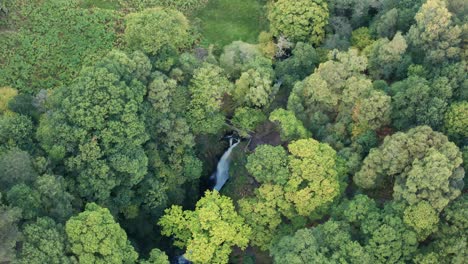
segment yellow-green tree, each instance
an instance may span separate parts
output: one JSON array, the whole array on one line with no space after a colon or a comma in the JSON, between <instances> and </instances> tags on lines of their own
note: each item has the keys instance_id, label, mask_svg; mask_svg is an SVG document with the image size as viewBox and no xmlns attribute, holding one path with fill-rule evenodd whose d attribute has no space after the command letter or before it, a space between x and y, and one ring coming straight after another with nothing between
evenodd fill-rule
<instances>
[{"instance_id":1,"label":"yellow-green tree","mask_svg":"<svg viewBox=\"0 0 468 264\"><path fill-rule=\"evenodd\" d=\"M329 16L327 2L323 0L278 0L271 5L268 16L270 22L270 26L273 33L277 36L284 36L290 40L295 42L300 41L306 41L319 46L325 35L324 27L327 25Z\"/></svg>"},{"instance_id":2,"label":"yellow-green tree","mask_svg":"<svg viewBox=\"0 0 468 264\"><path fill-rule=\"evenodd\" d=\"M94 203L86 204L85 211L69 219L66 223L65 230L69 241L71 245L71 250L80 263L85 263L116 264L121 263L128 264L136 262L138 255L128 240L125 232L115 220L107 208L103 208Z\"/></svg>"},{"instance_id":3,"label":"yellow-green tree","mask_svg":"<svg viewBox=\"0 0 468 264\"><path fill-rule=\"evenodd\" d=\"M251 231L250 227L246 224L244 218L238 215L230 198L221 195L216 191L207 191L204 197L199 200L194 211L183 211L181 206L174 205L165 211L166 214L162 217L158 223L162 228L162 234L166 236L174 235L176 240L174 244L179 247L186 248L185 257L195 263L226 263L234 245L244 249L248 244Z\"/></svg>"}]
</instances>

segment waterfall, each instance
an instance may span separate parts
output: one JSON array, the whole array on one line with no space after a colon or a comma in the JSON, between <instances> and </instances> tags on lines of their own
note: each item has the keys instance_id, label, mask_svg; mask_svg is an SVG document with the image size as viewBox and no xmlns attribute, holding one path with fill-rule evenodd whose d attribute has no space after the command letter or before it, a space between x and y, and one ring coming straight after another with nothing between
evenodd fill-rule
<instances>
[{"instance_id":1,"label":"waterfall","mask_svg":"<svg viewBox=\"0 0 468 264\"><path fill-rule=\"evenodd\" d=\"M213 189L219 191L220 191L224 184L225 184L229 177L229 165L230 161L229 158L232 151L240 142L240 140L239 139L235 139L231 137L229 143L230 141L230 146L222 156L217 165L217 168L215 174L213 175L216 181L216 183ZM236 140L237 142L233 144L233 140Z\"/></svg>"}]
</instances>

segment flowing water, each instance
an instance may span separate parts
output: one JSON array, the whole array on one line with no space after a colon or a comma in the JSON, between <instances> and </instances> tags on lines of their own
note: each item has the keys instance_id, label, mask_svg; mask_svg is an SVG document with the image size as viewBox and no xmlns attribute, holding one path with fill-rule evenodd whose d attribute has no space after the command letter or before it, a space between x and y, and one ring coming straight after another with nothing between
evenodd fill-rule
<instances>
[{"instance_id":1,"label":"flowing water","mask_svg":"<svg viewBox=\"0 0 468 264\"><path fill-rule=\"evenodd\" d=\"M232 151L240 142L240 140L231 137L229 140L230 140L230 146L222 156L217 165L217 167L216 171L213 175L216 181L216 185L212 188L215 190L220 191L221 189L229 178L229 167L230 159L229 159ZM236 142L233 144L234 139Z\"/></svg>"}]
</instances>

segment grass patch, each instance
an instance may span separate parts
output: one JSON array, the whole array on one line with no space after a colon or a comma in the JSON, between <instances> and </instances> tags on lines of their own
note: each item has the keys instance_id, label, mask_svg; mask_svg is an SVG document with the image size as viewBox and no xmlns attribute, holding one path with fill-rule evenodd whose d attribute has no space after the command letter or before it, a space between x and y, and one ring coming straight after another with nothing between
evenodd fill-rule
<instances>
[{"instance_id":1,"label":"grass patch","mask_svg":"<svg viewBox=\"0 0 468 264\"><path fill-rule=\"evenodd\" d=\"M93 8L95 7L103 9L118 10L120 7L119 2L118 4L117 0L82 0L80 6L83 8Z\"/></svg>"},{"instance_id":2,"label":"grass patch","mask_svg":"<svg viewBox=\"0 0 468 264\"><path fill-rule=\"evenodd\" d=\"M221 48L233 41L240 40L250 43L257 43L257 39L260 32L267 29L268 25L266 17L266 12L264 8L263 0L210 0L206 7L198 12L195 16L201 20L201 29L203 36L201 45L206 46L213 43L217 48Z\"/></svg>"}]
</instances>

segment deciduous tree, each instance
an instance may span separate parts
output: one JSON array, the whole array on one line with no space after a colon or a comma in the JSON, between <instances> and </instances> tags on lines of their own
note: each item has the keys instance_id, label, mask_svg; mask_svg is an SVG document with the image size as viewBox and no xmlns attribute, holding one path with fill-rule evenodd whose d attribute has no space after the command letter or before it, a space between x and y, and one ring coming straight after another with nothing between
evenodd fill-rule
<instances>
[{"instance_id":1,"label":"deciduous tree","mask_svg":"<svg viewBox=\"0 0 468 264\"><path fill-rule=\"evenodd\" d=\"M199 200L194 211L182 211L182 207L175 205L166 210L166 214L161 218L158 224L162 227L162 234L166 236L174 235L176 239L175 245L181 247L186 247L186 252L184 256L191 261L198 263L226 263L231 252L231 247L235 245L242 248L246 247L248 243L251 230L242 217L238 215L230 198L221 195L216 191L207 191L204 197Z\"/></svg>"},{"instance_id":2,"label":"deciduous tree","mask_svg":"<svg viewBox=\"0 0 468 264\"><path fill-rule=\"evenodd\" d=\"M328 12L327 2L322 0L312 0L314 1L304 0L293 1L289 0L279 0L274 2L270 8L268 16L272 32L277 36L284 36L294 42L301 41L309 42L315 45L319 45L322 41L325 35L324 27L327 23L329 15Z\"/></svg>"},{"instance_id":3,"label":"deciduous tree","mask_svg":"<svg viewBox=\"0 0 468 264\"><path fill-rule=\"evenodd\" d=\"M138 255L128 240L125 232L113 218L108 209L101 207L94 203L88 203L84 211L76 216L71 217L67 222L65 228L66 233L71 246L71 251L77 258L80 263L135 263L138 257Z\"/></svg>"}]
</instances>

